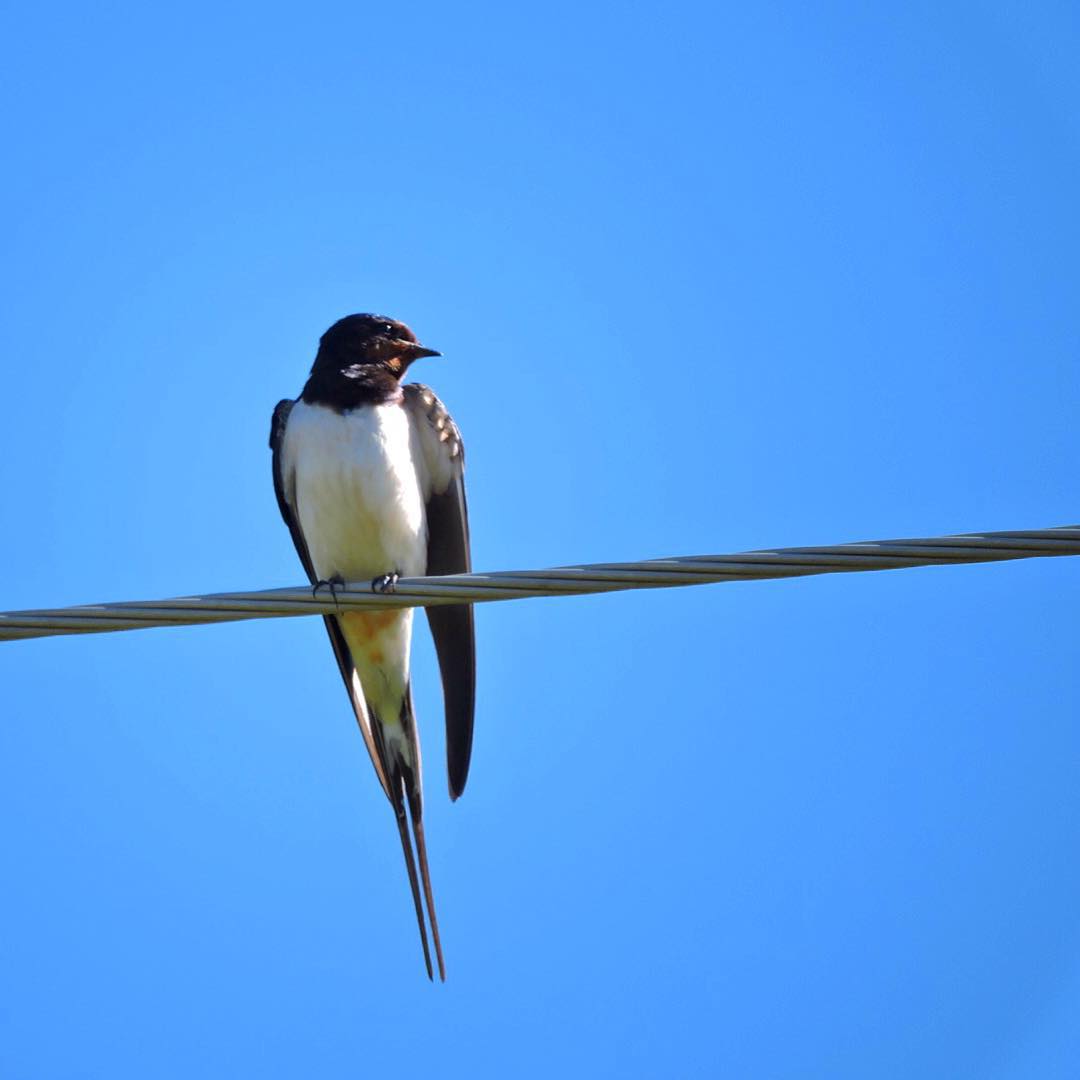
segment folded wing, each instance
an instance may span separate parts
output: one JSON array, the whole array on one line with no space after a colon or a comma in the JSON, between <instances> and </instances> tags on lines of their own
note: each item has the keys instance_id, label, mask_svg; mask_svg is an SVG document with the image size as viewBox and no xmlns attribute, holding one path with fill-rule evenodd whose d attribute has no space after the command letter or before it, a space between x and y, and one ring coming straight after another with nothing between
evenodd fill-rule
<instances>
[{"instance_id":1,"label":"folded wing","mask_svg":"<svg viewBox=\"0 0 1080 1080\"><path fill-rule=\"evenodd\" d=\"M421 477L428 515L427 575L466 573L471 570L468 516L464 482L464 452L460 431L435 394L422 384L408 384L403 387L405 408L409 411L417 460L424 473ZM475 700L475 637L472 604L426 608L439 664L444 694L449 788L452 800L458 798L464 790L468 774L472 746Z\"/></svg>"}]
</instances>

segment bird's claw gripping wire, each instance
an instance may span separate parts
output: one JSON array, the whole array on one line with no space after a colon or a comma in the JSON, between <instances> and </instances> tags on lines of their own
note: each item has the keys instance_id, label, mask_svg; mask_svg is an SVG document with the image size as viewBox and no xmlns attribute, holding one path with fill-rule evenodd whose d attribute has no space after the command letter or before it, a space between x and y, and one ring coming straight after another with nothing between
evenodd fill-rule
<instances>
[{"instance_id":1,"label":"bird's claw gripping wire","mask_svg":"<svg viewBox=\"0 0 1080 1080\"><path fill-rule=\"evenodd\" d=\"M394 593L400 576L397 571L391 573L382 575L372 579L371 586L372 592L385 595Z\"/></svg>"},{"instance_id":2,"label":"bird's claw gripping wire","mask_svg":"<svg viewBox=\"0 0 1080 1080\"><path fill-rule=\"evenodd\" d=\"M327 579L319 579L312 588L312 594L313 598L317 598L318 591L324 587L329 589L336 608L339 607L337 599L337 590L344 588L345 584L343 577L338 573Z\"/></svg>"}]
</instances>

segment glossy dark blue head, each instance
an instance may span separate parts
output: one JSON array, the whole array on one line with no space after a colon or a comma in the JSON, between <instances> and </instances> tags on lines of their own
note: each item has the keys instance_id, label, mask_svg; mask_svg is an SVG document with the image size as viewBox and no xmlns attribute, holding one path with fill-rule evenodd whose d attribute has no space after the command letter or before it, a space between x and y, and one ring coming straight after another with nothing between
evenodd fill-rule
<instances>
[{"instance_id":1,"label":"glossy dark blue head","mask_svg":"<svg viewBox=\"0 0 1080 1080\"><path fill-rule=\"evenodd\" d=\"M338 320L322 335L318 352L311 373L327 370L341 371L357 366L378 365L400 376L413 361L421 357L441 355L437 351L420 345L414 333L403 323L385 316L370 314L353 314Z\"/></svg>"}]
</instances>

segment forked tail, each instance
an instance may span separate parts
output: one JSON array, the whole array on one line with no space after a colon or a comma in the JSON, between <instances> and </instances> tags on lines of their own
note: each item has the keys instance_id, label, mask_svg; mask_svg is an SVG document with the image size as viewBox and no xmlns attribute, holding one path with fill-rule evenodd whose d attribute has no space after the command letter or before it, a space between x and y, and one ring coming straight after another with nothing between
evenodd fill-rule
<instances>
[{"instance_id":1,"label":"forked tail","mask_svg":"<svg viewBox=\"0 0 1080 1080\"><path fill-rule=\"evenodd\" d=\"M429 922L440 979L445 982L445 969L431 883L422 818L423 806L419 743L415 728L410 687L406 692L402 706L401 722L413 763L406 762L400 749L386 739L382 723L375 716L371 725L377 753L389 782L389 795L396 819L407 870L429 979L434 979L427 928Z\"/></svg>"}]
</instances>

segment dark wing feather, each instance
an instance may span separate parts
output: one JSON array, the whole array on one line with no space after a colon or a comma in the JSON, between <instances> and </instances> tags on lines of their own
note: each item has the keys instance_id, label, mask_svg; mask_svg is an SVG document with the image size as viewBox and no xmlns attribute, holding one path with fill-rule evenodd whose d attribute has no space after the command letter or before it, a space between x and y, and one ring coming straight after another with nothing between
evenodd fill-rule
<instances>
[{"instance_id":1,"label":"dark wing feather","mask_svg":"<svg viewBox=\"0 0 1080 1080\"><path fill-rule=\"evenodd\" d=\"M289 529L295 547L310 581L314 586L316 579L306 543L291 504L283 471L283 449L284 437L288 419L295 402L288 399L279 402L273 412L269 443L272 453L272 466L275 493L280 513Z\"/></svg>"},{"instance_id":2,"label":"dark wing feather","mask_svg":"<svg viewBox=\"0 0 1080 1080\"><path fill-rule=\"evenodd\" d=\"M475 702L475 630L472 604L430 607L426 611L438 658L445 700L448 780L452 800L458 798L464 790L468 774L472 746ZM429 532L427 573L433 575L464 573L471 570L464 490L460 478L449 491L440 495L433 495L427 505Z\"/></svg>"},{"instance_id":3,"label":"dark wing feather","mask_svg":"<svg viewBox=\"0 0 1080 1080\"><path fill-rule=\"evenodd\" d=\"M464 451L459 429L432 391L419 383L404 386L405 401L412 414L428 469L430 484L426 505L428 529L427 575L441 575L471 572L471 562L468 517L464 481ZM472 604L426 608L439 663L444 695L448 776L451 799L459 798L466 786L471 754L475 706L475 630Z\"/></svg>"},{"instance_id":4,"label":"dark wing feather","mask_svg":"<svg viewBox=\"0 0 1080 1080\"><path fill-rule=\"evenodd\" d=\"M292 484L283 471L283 444L288 417L295 403L287 399L278 403L273 414L269 443L271 450L275 493L280 511L292 537L295 547L310 581L315 586L317 579L304 537L292 505ZM355 666L339 624L335 616L324 616L324 621L341 674L359 726L381 786L389 799L393 802L384 766L372 732L371 722L361 691L354 680Z\"/></svg>"}]
</instances>

